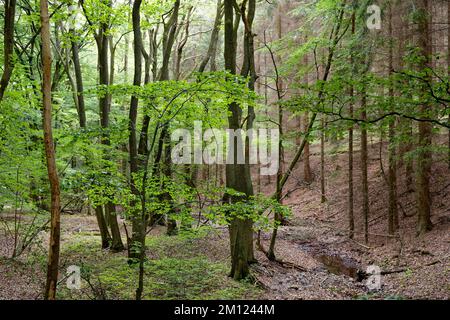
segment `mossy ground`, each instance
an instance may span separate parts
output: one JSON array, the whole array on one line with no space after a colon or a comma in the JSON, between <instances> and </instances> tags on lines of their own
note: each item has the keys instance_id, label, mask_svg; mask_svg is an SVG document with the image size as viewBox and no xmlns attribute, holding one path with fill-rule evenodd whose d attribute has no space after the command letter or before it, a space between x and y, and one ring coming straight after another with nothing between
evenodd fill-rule
<instances>
[{"instance_id":1,"label":"mossy ground","mask_svg":"<svg viewBox=\"0 0 450 320\"><path fill-rule=\"evenodd\" d=\"M262 290L248 281L235 282L227 276L229 269L227 258L219 259L207 255L203 250L199 250L199 246L211 242L211 231L204 231L193 233L182 233L176 236L152 235L147 238L147 254L148 258L145 263L144 290L143 299L254 299L259 297ZM87 233L80 233L70 237L63 246L61 257L61 270L67 270L68 266L75 265L81 267L82 279L82 290L68 290L64 278L59 284L58 299L134 299L138 280L138 265L128 265L126 253L112 253L107 250L100 250L100 237Z\"/></svg>"}]
</instances>

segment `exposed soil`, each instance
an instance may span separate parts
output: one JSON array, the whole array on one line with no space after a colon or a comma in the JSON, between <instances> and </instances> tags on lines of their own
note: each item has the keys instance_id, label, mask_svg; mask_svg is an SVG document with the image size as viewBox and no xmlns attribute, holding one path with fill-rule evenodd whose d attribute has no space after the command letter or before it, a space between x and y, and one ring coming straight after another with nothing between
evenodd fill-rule
<instances>
[{"instance_id":1,"label":"exposed soil","mask_svg":"<svg viewBox=\"0 0 450 320\"><path fill-rule=\"evenodd\" d=\"M312 147L311 166L315 176L315 181L309 185L302 183L303 163L299 164L285 190L289 195L283 201L291 207L293 214L287 225L280 228L277 244L277 258L308 268L308 272L300 272L294 269L287 271L263 260L262 265L271 272L260 271L261 280L269 289L265 297L279 299L340 299L360 297L416 299L450 299L450 172L445 162L435 162L431 184L433 201L432 214L433 230L420 237L416 237L416 204L413 186L406 185L404 168L399 168L398 186L400 225L400 232L394 237L387 236L387 226L388 192L379 156L380 143L373 143L370 148L369 162L370 233L368 245L364 243L361 214L359 164L358 150L355 150L355 182L355 238L351 241L347 235L347 179L348 157L346 153L337 151L343 146L336 145L329 147L328 153L335 149L335 154L326 158L327 203L320 203L320 161L318 145ZM368 265L378 265L382 271L381 290L375 291L368 290L362 277ZM273 191L270 185L264 185L262 190L269 195ZM268 247L269 234L263 234L263 244ZM384 167L388 160L382 158ZM387 154L383 143L383 155Z\"/></svg>"}]
</instances>

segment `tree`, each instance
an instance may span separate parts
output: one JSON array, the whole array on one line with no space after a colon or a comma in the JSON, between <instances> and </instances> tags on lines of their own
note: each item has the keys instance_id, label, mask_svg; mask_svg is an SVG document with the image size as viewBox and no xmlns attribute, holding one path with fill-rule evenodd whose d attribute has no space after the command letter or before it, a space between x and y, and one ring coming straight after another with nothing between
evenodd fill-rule
<instances>
[{"instance_id":1,"label":"tree","mask_svg":"<svg viewBox=\"0 0 450 320\"><path fill-rule=\"evenodd\" d=\"M107 89L110 84L110 73L108 56L109 50L109 46L110 18L110 11L113 3L109 0L100 0L98 5L106 12L102 12L103 17L96 21L91 20L84 4L84 0L81 0L81 5L85 13L85 16L90 26L94 28L98 26L98 30L93 29L98 55L98 63L99 85L105 87L106 90L99 95L99 103L100 125L102 129L102 135L100 140L102 145L109 147L111 143L108 131L110 123L111 96ZM109 200L104 207L104 214L102 214L103 209L96 208L97 219L101 232L103 229L102 237L104 245L108 239L108 234L105 234L105 228L101 226L109 225L111 232L111 241L110 246L111 250L118 252L124 250L124 246L122 240L115 210L115 205Z\"/></svg>"},{"instance_id":2,"label":"tree","mask_svg":"<svg viewBox=\"0 0 450 320\"><path fill-rule=\"evenodd\" d=\"M362 201L362 214L364 226L364 235L365 243L368 243L368 233L369 201L368 178L368 147L367 128L364 124L361 126L360 141L361 139L360 162L362 176L361 179ZM367 95L365 89L361 93L361 117L363 121L367 119L366 106L367 108Z\"/></svg>"},{"instance_id":3,"label":"tree","mask_svg":"<svg viewBox=\"0 0 450 320\"><path fill-rule=\"evenodd\" d=\"M138 156L136 130L136 125L139 101L137 96L133 95L131 98L129 114L129 152L130 174L130 186L132 194L136 197L136 201L132 204L132 208L136 206L136 202L140 195L137 185L136 177L135 176L138 172ZM132 15L132 20L134 40L133 46L134 48L134 75L133 86L140 86L142 74L142 56L141 51L143 46L142 43L142 37L140 23L140 9L142 1L140 0L135 0L133 4ZM144 217L139 214L140 211L134 209L131 215L132 223L132 234L131 243L129 243L129 258L138 258L141 256L140 251L145 249L141 247L145 240L145 222Z\"/></svg>"},{"instance_id":4,"label":"tree","mask_svg":"<svg viewBox=\"0 0 450 320\"><path fill-rule=\"evenodd\" d=\"M348 212L349 234L349 238L353 240L354 234L354 229L355 225L354 218L354 183L353 179L354 173L353 155L354 155L353 143L354 127L353 123L350 123L348 130ZM354 106L354 86L350 84L349 93L350 98L349 109L349 116L353 118ZM356 4L357 3L353 2L353 10L351 18L351 32L353 38L355 36L356 26ZM353 48L351 48L350 59L351 71L352 77L355 72L354 63Z\"/></svg>"},{"instance_id":5,"label":"tree","mask_svg":"<svg viewBox=\"0 0 450 320\"><path fill-rule=\"evenodd\" d=\"M398 228L399 223L398 218L397 181L397 163L396 156L395 127L396 118L392 117L389 121L389 136L388 157L389 165L388 178L389 198L388 221L388 230L389 234L393 234ZM394 67L394 54L393 50L394 46L393 31L393 25L392 4L389 3L388 23L389 35L389 53L388 57L389 61L389 74L392 78ZM394 90L393 83L389 83L389 102L391 105L391 110L394 110Z\"/></svg>"},{"instance_id":6,"label":"tree","mask_svg":"<svg viewBox=\"0 0 450 320\"><path fill-rule=\"evenodd\" d=\"M222 0L217 0L217 6L213 29L211 35L209 43L208 50L201 63L199 67L199 72L204 72L208 63L210 62L212 72L216 69L215 64L215 58L219 37L220 28L222 23L223 13L223 5Z\"/></svg>"},{"instance_id":7,"label":"tree","mask_svg":"<svg viewBox=\"0 0 450 320\"><path fill-rule=\"evenodd\" d=\"M50 208L51 216L51 221L49 247L47 270L47 278L45 294L45 299L54 300L56 297L56 289L58 278L58 273L60 246L60 194L59 181L56 164L56 160L52 130L52 114L51 91L51 68L52 62L51 51L50 28L48 8L48 2L45 0L40 0L40 7L41 30L42 52L42 63L43 75L42 79L43 111L43 119L44 141L45 153L47 164L48 177L50 185L51 199L51 204Z\"/></svg>"},{"instance_id":8,"label":"tree","mask_svg":"<svg viewBox=\"0 0 450 320\"><path fill-rule=\"evenodd\" d=\"M84 96L84 89L83 80L79 55L79 45L76 40L76 32L73 26L69 30L71 37L71 47L72 59L75 73L76 87L77 110L79 117L80 128L86 128L86 116Z\"/></svg>"},{"instance_id":9,"label":"tree","mask_svg":"<svg viewBox=\"0 0 450 320\"><path fill-rule=\"evenodd\" d=\"M416 190L418 209L418 233L422 234L432 229L431 214L430 175L431 176L432 155L430 149L432 138L432 125L428 122L423 121L418 124L419 129L418 144L419 147L417 159L417 165ZM427 75L432 67L431 54L432 56L432 44L430 30L429 0L416 0L417 12L415 16L418 29L418 46L420 50L420 67ZM425 88L421 98L422 104L420 111L425 119L429 119L431 114L430 106L426 88ZM431 81L430 76L428 76L428 81Z\"/></svg>"},{"instance_id":10,"label":"tree","mask_svg":"<svg viewBox=\"0 0 450 320\"><path fill-rule=\"evenodd\" d=\"M14 66L13 62L14 40L15 15L16 5L16 0L5 0L4 3L5 8L4 19L4 52L3 50L4 57L3 72L2 76L0 80L0 102L3 100L4 94L11 78Z\"/></svg>"},{"instance_id":11,"label":"tree","mask_svg":"<svg viewBox=\"0 0 450 320\"><path fill-rule=\"evenodd\" d=\"M231 262L232 265L230 275L234 279L239 280L247 277L249 273L250 258L253 254L253 239L252 220L247 218L232 217L229 228L230 240ZM249 174L248 163L244 164L238 164L238 143L243 143L235 137L229 141L229 147L234 149L233 156L234 154L233 164L226 164L226 187L235 190L244 194L244 197L225 194L224 201L234 203L240 201L244 201L249 197L253 195L253 188ZM236 35L233 22L237 23L233 18L233 0L224 0L225 37L224 42L225 47L224 51L225 69L232 74L236 74ZM229 115L228 120L230 129L236 130L241 127L242 113L242 109L237 103L233 102L228 107ZM251 59L252 52L248 42L250 39L246 38L247 46L245 53L244 63L248 63L248 59ZM249 1L249 19L252 19L251 14L254 9L255 1ZM247 37L251 31L251 23L246 30Z\"/></svg>"}]
</instances>

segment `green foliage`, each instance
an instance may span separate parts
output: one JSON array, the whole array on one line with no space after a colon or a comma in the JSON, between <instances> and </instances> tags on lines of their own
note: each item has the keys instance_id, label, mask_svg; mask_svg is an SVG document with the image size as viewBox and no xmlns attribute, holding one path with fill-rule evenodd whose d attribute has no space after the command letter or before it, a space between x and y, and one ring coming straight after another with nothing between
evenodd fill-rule
<instances>
[{"instance_id":1,"label":"green foliage","mask_svg":"<svg viewBox=\"0 0 450 320\"><path fill-rule=\"evenodd\" d=\"M145 262L144 293L144 299L224 299L257 298L261 291L252 284L244 282L234 282L226 276L228 265L225 261L215 261L198 251L201 243L207 243L211 230L202 228L196 233L188 233L182 232L177 236L168 237L168 236L149 237L147 241L148 246L147 251L151 258ZM60 298L72 299L77 298L91 299L95 298L118 299L134 299L135 290L137 283L138 265L127 265L125 256L119 255L112 255L98 250L98 237L90 237L85 235L71 237L70 242L64 248L62 259L64 266L77 265L81 267L82 277L82 289L78 291L71 291L61 286L59 292Z\"/></svg>"}]
</instances>

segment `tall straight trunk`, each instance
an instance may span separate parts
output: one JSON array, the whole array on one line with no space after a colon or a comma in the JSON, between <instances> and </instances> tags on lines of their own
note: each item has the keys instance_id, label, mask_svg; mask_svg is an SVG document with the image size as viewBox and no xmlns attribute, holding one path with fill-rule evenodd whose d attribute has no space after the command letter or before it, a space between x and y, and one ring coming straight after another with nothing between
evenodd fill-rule
<instances>
[{"instance_id":1,"label":"tall straight trunk","mask_svg":"<svg viewBox=\"0 0 450 320\"><path fill-rule=\"evenodd\" d=\"M327 201L326 197L325 182L325 120L324 116L322 116L321 121L321 126L320 151L321 156L320 167L321 179L320 177L321 193L321 203L325 203Z\"/></svg>"},{"instance_id":2,"label":"tall straight trunk","mask_svg":"<svg viewBox=\"0 0 450 320\"><path fill-rule=\"evenodd\" d=\"M164 154L164 164L162 172L166 178L171 179L172 177L172 170L171 165L172 167L171 156L171 146L170 135L166 134L164 138L164 143L165 147ZM167 229L166 231L167 235L175 235L177 232L177 224L176 220L169 216L167 219ZM173 201L172 197L169 192L165 192L163 196L165 201L167 201L172 211L174 210L173 205Z\"/></svg>"},{"instance_id":3,"label":"tall straight trunk","mask_svg":"<svg viewBox=\"0 0 450 320\"><path fill-rule=\"evenodd\" d=\"M261 167L262 166L258 165L257 170L257 193L260 194L261 192ZM257 56L256 69L256 74L259 75L261 74L261 53L259 52ZM257 81L256 86L256 93L259 95L261 95L261 81Z\"/></svg>"},{"instance_id":4,"label":"tall straight trunk","mask_svg":"<svg viewBox=\"0 0 450 320\"><path fill-rule=\"evenodd\" d=\"M249 275L249 258L253 249L253 240L252 221L249 219L233 218L229 226L231 259L231 269L230 276L237 280L245 278ZM224 51L225 69L234 75L236 71L236 28L234 27L239 25L239 21L233 21L233 0L224 0L225 30ZM250 178L246 169L246 164L237 164L237 154L238 150L237 145L238 142L236 138L228 143L234 143L234 158L233 164L226 164L226 187L243 193L248 197L253 195L253 190ZM242 111L239 105L235 103L231 103L228 107L229 115L228 120L230 129L236 130L240 128L241 124ZM247 200L226 194L223 200L235 202Z\"/></svg>"},{"instance_id":5,"label":"tall straight trunk","mask_svg":"<svg viewBox=\"0 0 450 320\"><path fill-rule=\"evenodd\" d=\"M0 80L0 102L3 100L4 94L11 78L14 66L13 63L14 39L15 17L16 4L16 0L5 0L4 5L5 9L4 14L4 50L3 54L4 58L3 72L2 76Z\"/></svg>"},{"instance_id":6,"label":"tall straight trunk","mask_svg":"<svg viewBox=\"0 0 450 320\"><path fill-rule=\"evenodd\" d=\"M311 183L313 179L312 174L310 162L310 144L308 140L305 145L305 147L303 157L303 165L304 179L306 183ZM308 131L309 117L309 113L305 112L303 116L303 131L305 134L307 129ZM298 141L297 144L300 144L300 141Z\"/></svg>"},{"instance_id":7,"label":"tall straight trunk","mask_svg":"<svg viewBox=\"0 0 450 320\"><path fill-rule=\"evenodd\" d=\"M351 123L348 130L348 214L349 234L349 238L353 240L354 234L354 194L353 169L354 147L353 142L354 128L353 123ZM352 84L349 89L349 94L351 100L349 106L349 117L353 119L354 113L354 88ZM351 31L353 37L355 35L356 21L356 12L354 7L351 20ZM350 57L350 62L352 74L353 75L355 70L353 65L354 63L353 50Z\"/></svg>"},{"instance_id":8,"label":"tall straight trunk","mask_svg":"<svg viewBox=\"0 0 450 320\"><path fill-rule=\"evenodd\" d=\"M310 162L310 145L309 141L306 141L305 146L303 157L303 164L304 178L305 182L310 183L313 181L311 169ZM308 130L309 120L309 114L307 111L304 113L303 120L303 131L306 135L306 130ZM305 54L304 61L304 66L308 66L309 62L309 58L307 54ZM309 83L309 74L308 72L305 76L305 83L308 87ZM298 141L297 144L300 144L300 141ZM305 41L307 41L307 39L305 36Z\"/></svg>"},{"instance_id":9,"label":"tall straight trunk","mask_svg":"<svg viewBox=\"0 0 450 320\"><path fill-rule=\"evenodd\" d=\"M430 183L432 156L430 149L432 141L432 125L428 122L423 121L419 123L419 140L418 145L420 149L417 159L417 169L416 192L418 208L418 234L422 234L432 229L431 216L431 206ZM418 45L421 51L423 62L420 69L431 68L432 43L430 29L430 21L429 0L417 0L417 24L419 33L418 36ZM424 88L423 98L424 102L420 108L421 113L423 113L422 117L429 118L431 106L427 102L426 92L427 88ZM428 76L428 80L431 81L431 77Z\"/></svg>"},{"instance_id":10,"label":"tall straight trunk","mask_svg":"<svg viewBox=\"0 0 450 320\"><path fill-rule=\"evenodd\" d=\"M413 140L412 142L413 135L412 120L403 118L399 118L399 123L397 127L406 141L400 146L398 152L400 157L399 165L403 166L405 178L405 183L407 191L410 192L414 191L414 184L413 177L414 169L413 162L409 154L413 151ZM410 47L415 46L414 39L416 37L410 35L414 35L414 25L408 19L403 25L400 31L400 46L399 51L402 56L405 56L406 49L409 45ZM412 63L407 64L407 68L413 69L414 67ZM409 98L412 98L410 94L409 93Z\"/></svg>"},{"instance_id":11,"label":"tall straight trunk","mask_svg":"<svg viewBox=\"0 0 450 320\"><path fill-rule=\"evenodd\" d=\"M368 142L367 129L363 123L361 130L361 148L360 155L361 175L362 205L362 214L364 229L364 235L365 243L367 244L369 239L368 236L368 226L369 206L368 183ZM367 95L364 88L362 93L361 108L362 108L361 117L363 121L367 120L367 114L366 110L367 102Z\"/></svg>"},{"instance_id":12,"label":"tall straight trunk","mask_svg":"<svg viewBox=\"0 0 450 320\"><path fill-rule=\"evenodd\" d=\"M389 135L388 158L389 167L388 176L389 201L388 216L388 233L393 234L398 228L398 223L397 182L397 165L396 154L395 131L396 118L392 116L389 120L389 130L388 135ZM390 40L389 47L389 59L388 72L391 77L394 69L393 62L394 58L393 53L393 27L392 4L389 4L389 11L388 24ZM394 90L393 83L389 83L389 102L391 106L391 111L394 111Z\"/></svg>"},{"instance_id":13,"label":"tall straight trunk","mask_svg":"<svg viewBox=\"0 0 450 320\"><path fill-rule=\"evenodd\" d=\"M109 84L112 85L114 84L115 68L115 59L116 49L114 46L113 36L108 36L108 40L110 56L109 62L110 60L109 67Z\"/></svg>"},{"instance_id":14,"label":"tall straight trunk","mask_svg":"<svg viewBox=\"0 0 450 320\"><path fill-rule=\"evenodd\" d=\"M49 246L47 269L47 277L45 295L45 299L52 300L56 299L56 290L58 278L58 273L60 246L60 194L59 181L56 164L56 160L52 130L52 116L51 93L51 66L52 62L51 53L50 27L49 23L48 2L45 0L40 0L40 7L41 31L42 53L42 66L43 70L42 81L43 105L43 118L44 144L47 167L48 177L50 185L51 199L51 220Z\"/></svg>"},{"instance_id":15,"label":"tall straight trunk","mask_svg":"<svg viewBox=\"0 0 450 320\"><path fill-rule=\"evenodd\" d=\"M97 44L99 56L98 58L99 80L99 84L105 86L110 85L110 80L108 56L109 50L109 38L107 34L109 31L109 27L107 22L103 22L101 25L100 30L97 36ZM111 234L112 238L111 247L112 251L121 251L125 249L121 238L117 220L117 216L113 202L108 202L105 207L105 211L106 221L111 229ZM109 146L110 142L109 133L106 131L109 129L110 121L109 119L111 103L111 95L108 92L99 98L100 123L103 131L101 141L103 145ZM107 5L111 7L112 3L108 0L104 0Z\"/></svg>"},{"instance_id":16,"label":"tall straight trunk","mask_svg":"<svg viewBox=\"0 0 450 320\"><path fill-rule=\"evenodd\" d=\"M275 200L281 204L282 193L281 180L283 176L283 130L283 108L281 103L283 87L283 82L279 75L277 68L277 64L275 60L276 59L272 59L276 73L276 90L278 102L278 130L280 139L278 143L279 153L278 159L279 165L276 176L276 183ZM276 259L275 252L275 247L276 239L278 231L278 224L282 223L283 218L277 211L274 216L274 222L275 224L273 229L267 254L268 259L272 261ZM283 5L279 4L276 19L276 26L278 39L281 39L282 35L282 6Z\"/></svg>"},{"instance_id":17,"label":"tall straight trunk","mask_svg":"<svg viewBox=\"0 0 450 320\"><path fill-rule=\"evenodd\" d=\"M265 114L266 118L269 118L268 103L269 103L268 90L268 85L269 87L268 80L268 72L267 59L267 55L265 52L264 57L264 98ZM269 174L267 177L267 184L271 185L271 177Z\"/></svg>"},{"instance_id":18,"label":"tall straight trunk","mask_svg":"<svg viewBox=\"0 0 450 320\"><path fill-rule=\"evenodd\" d=\"M71 44L72 58L74 66L75 74L76 89L77 89L76 95L78 103L77 112L78 110L79 123L81 128L86 128L86 114L85 110L84 91L83 81L80 61L79 56L79 48L77 43L72 37ZM71 33L74 34L74 32Z\"/></svg>"},{"instance_id":19,"label":"tall straight trunk","mask_svg":"<svg viewBox=\"0 0 450 320\"><path fill-rule=\"evenodd\" d=\"M255 57L254 38L255 36L252 29L256 11L256 0L249 0L247 12L242 12L241 15L245 26L244 33L244 44L243 42L244 51L243 64L241 70L241 76L249 78L248 87L250 90L255 91L255 85L257 78L255 63ZM246 173L245 176L247 189L247 193L253 195L253 186L250 168L250 142L247 136L245 146L245 169ZM247 238L248 244L248 260L251 264L256 261L253 248L253 233L252 226L253 222L249 220L247 222L250 227L249 233ZM253 129L253 124L256 117L254 107L253 105L249 104L247 108L246 126L247 132Z\"/></svg>"},{"instance_id":20,"label":"tall straight trunk","mask_svg":"<svg viewBox=\"0 0 450 320\"><path fill-rule=\"evenodd\" d=\"M135 179L135 175L138 171L138 155L136 129L136 124L138 109L138 97L134 95L131 98L129 116L129 147L130 169L130 177L131 191L133 195L139 198L140 193L136 185ZM133 47L134 49L134 75L133 86L141 86L142 70L142 38L140 22L140 12L141 0L135 0L133 5L132 14L132 19L134 39ZM132 215L132 232L131 243L129 243L129 258L133 258L136 259L141 257L141 246L143 252L145 245L145 227L144 218L139 215L139 210L134 209ZM133 207L137 205L136 201L133 205Z\"/></svg>"}]
</instances>

